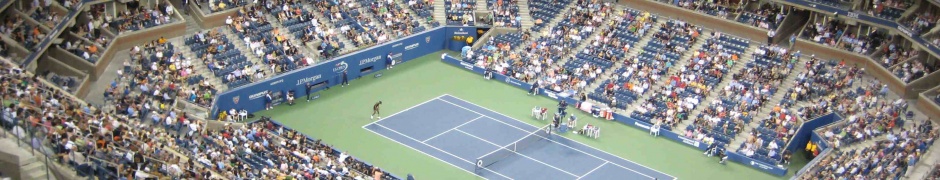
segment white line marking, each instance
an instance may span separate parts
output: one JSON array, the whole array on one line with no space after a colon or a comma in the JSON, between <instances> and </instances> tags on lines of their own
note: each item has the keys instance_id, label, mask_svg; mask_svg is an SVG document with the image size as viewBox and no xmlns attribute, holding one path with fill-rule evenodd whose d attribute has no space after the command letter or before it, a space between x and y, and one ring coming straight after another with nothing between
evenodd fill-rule
<instances>
[{"instance_id":1,"label":"white line marking","mask_svg":"<svg viewBox=\"0 0 940 180\"><path fill-rule=\"evenodd\" d=\"M583 177L588 175L595 171L601 167L602 167L606 164L611 163L608 161L604 161L606 162L596 167L583 175L579 178L578 179L584 178Z\"/></svg>"},{"instance_id":2,"label":"white line marking","mask_svg":"<svg viewBox=\"0 0 940 180\"><path fill-rule=\"evenodd\" d=\"M486 179L486 178L470 171L466 169L460 167L447 161L441 159L437 157L426 153L411 146L409 146L392 138L386 136L380 133L378 133L368 128L362 127L365 129L375 134L377 134L388 139L392 141L400 144L406 147L408 147L416 151L448 164L459 169L464 170L464 171L482 178Z\"/></svg>"},{"instance_id":3,"label":"white line marking","mask_svg":"<svg viewBox=\"0 0 940 180\"><path fill-rule=\"evenodd\" d=\"M435 138L441 135L446 134L446 133L456 129L464 125L477 120L484 117L485 116L480 116L478 117L473 119L457 126L448 130L431 137L423 141L420 141L423 143Z\"/></svg>"},{"instance_id":4,"label":"white line marking","mask_svg":"<svg viewBox=\"0 0 940 180\"><path fill-rule=\"evenodd\" d=\"M510 150L512 152L517 155L521 156L547 166L575 177L580 179L580 176L574 174L557 167L550 165L546 163L530 157L520 153ZM489 141L485 139L471 134L458 129L456 131L460 132L488 143L496 146L501 149L508 149L503 146L500 145Z\"/></svg>"},{"instance_id":5,"label":"white line marking","mask_svg":"<svg viewBox=\"0 0 940 180\"><path fill-rule=\"evenodd\" d=\"M436 147L429 144L427 144L397 131L393 129L384 126L380 124L376 123L375 125L379 125L378 126L391 131L395 133L425 145L449 155L475 166L476 165L474 162L466 160L447 151L442 150ZM484 168L486 170L501 176L508 179L514 179L509 177L508 177L497 172ZM450 162L446 161L443 162L450 164ZM396 140L389 138L391 140L397 142ZM398 142L401 144L406 146L408 146L404 144L400 142ZM435 157L435 159L437 159L442 161L444 160L439 159ZM464 169L465 171L470 172L469 170ZM418 150L416 149L412 147L412 149ZM427 155L431 156L431 155L424 153ZM470 173L476 175L476 173ZM457 167L456 165L453 166ZM485 177L482 178L486 179ZM372 132L375 133L374 131Z\"/></svg>"},{"instance_id":6,"label":"white line marking","mask_svg":"<svg viewBox=\"0 0 940 180\"><path fill-rule=\"evenodd\" d=\"M670 177L674 180L678 179L675 177L657 170L638 163L632 161L628 159L620 158L620 157L608 152L585 144L578 141L572 140L568 138L563 136L558 136L569 140L582 145L608 154L609 155L622 159L634 164ZM535 126L524 122L507 115L501 113L482 106L476 104L462 99L458 97L447 94L444 95L454 98L473 105L483 109L509 118L516 121L521 122L531 127L539 128ZM571 147L561 143L555 142L554 140L548 139L551 141L567 147L571 148L599 159L604 160L604 159L597 157L592 154L586 153L576 148ZM636 171L636 170L631 169L612 162L610 163L622 168L627 169L651 178L652 179L653 177ZM507 123L495 118L489 117L489 118L523 131L527 131L515 126ZM468 108L457 105L469 111L474 112L480 114L480 113L470 110ZM443 101L453 104L451 102L441 99Z\"/></svg>"},{"instance_id":7,"label":"white line marking","mask_svg":"<svg viewBox=\"0 0 940 180\"><path fill-rule=\"evenodd\" d=\"M445 95L438 96L436 97L420 103L410 107L398 112L392 114L384 118L379 119L379 120L368 123L362 126L364 128L369 125L372 124L376 124L383 120L387 119L403 112L405 112L417 107L418 107L427 103L429 103L435 100L440 100L441 97L448 96L447 94L443 94Z\"/></svg>"}]
</instances>

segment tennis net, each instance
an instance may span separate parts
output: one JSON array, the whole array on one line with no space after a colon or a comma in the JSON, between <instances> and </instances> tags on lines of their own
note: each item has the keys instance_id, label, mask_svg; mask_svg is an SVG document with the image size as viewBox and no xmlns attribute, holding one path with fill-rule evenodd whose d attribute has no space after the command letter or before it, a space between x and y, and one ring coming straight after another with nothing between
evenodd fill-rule
<instances>
[{"instance_id":1,"label":"tennis net","mask_svg":"<svg viewBox=\"0 0 940 180\"><path fill-rule=\"evenodd\" d=\"M489 166L505 158L515 154L517 152L529 147L537 142L545 140L550 136L551 130L550 131L551 125L548 125L528 134L527 136L523 137L516 141L478 158L477 161L477 168L483 168Z\"/></svg>"}]
</instances>

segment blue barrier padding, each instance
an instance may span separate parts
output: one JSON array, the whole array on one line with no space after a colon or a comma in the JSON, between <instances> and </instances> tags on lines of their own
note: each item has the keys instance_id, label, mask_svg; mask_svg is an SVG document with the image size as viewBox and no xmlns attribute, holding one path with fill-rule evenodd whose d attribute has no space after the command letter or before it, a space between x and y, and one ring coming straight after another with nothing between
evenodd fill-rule
<instances>
[{"instance_id":1,"label":"blue barrier padding","mask_svg":"<svg viewBox=\"0 0 940 180\"><path fill-rule=\"evenodd\" d=\"M782 176L787 173L787 168L783 168L746 157L735 152L727 151L729 157L728 160L741 163L774 175ZM660 131L660 136L698 149L704 152L708 147L708 145L694 139L687 138L681 135L671 131ZM628 117L618 113L613 113L614 120L627 125L643 129L648 131L652 125L647 122ZM481 75L485 72L485 69L473 65L450 56L446 56L442 61L449 64L457 66ZM509 77L494 72L493 80L501 81L527 91L533 86L531 84ZM554 99L567 101L571 104L575 104L579 101L569 97L563 97L550 90L542 89L540 95Z\"/></svg>"},{"instance_id":2,"label":"blue barrier padding","mask_svg":"<svg viewBox=\"0 0 940 180\"><path fill-rule=\"evenodd\" d=\"M306 95L306 83L316 84L325 82L326 86L311 90L311 94L332 86L340 85L342 81L342 75L345 70L348 81L386 69L390 52L393 59L400 59L401 63L442 50L449 39L445 39L445 31L450 27L439 27L434 29L416 34L405 38L375 46L355 53L342 56L330 61L283 74L258 82L227 91L218 95L211 111L211 117L217 117L219 110L244 109L250 112L256 112L264 109L266 104L265 96L268 91L273 94L288 94L285 92L293 90L298 98ZM284 95L278 95L272 104L276 104ZM371 67L372 71L362 72L359 70Z\"/></svg>"},{"instance_id":3,"label":"blue barrier padding","mask_svg":"<svg viewBox=\"0 0 940 180\"><path fill-rule=\"evenodd\" d=\"M462 37L473 37L475 43L478 34L475 27L454 27L452 28L446 28L446 32L445 39L448 43L446 43L447 47L444 48L452 51L461 52L463 47L468 45L466 41L456 41L451 38L459 36Z\"/></svg>"}]
</instances>

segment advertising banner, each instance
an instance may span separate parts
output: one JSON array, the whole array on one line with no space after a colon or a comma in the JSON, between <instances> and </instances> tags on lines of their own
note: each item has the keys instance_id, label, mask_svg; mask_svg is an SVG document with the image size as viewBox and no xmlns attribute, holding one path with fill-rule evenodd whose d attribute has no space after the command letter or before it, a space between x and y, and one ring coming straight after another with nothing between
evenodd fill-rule
<instances>
[{"instance_id":1,"label":"advertising banner","mask_svg":"<svg viewBox=\"0 0 940 180\"><path fill-rule=\"evenodd\" d=\"M334 59L320 64L276 76L263 81L254 83L227 91L218 95L212 110L212 117L215 117L220 110L243 109L252 112L263 110L265 106L265 96L268 91L283 97L288 91L294 91L297 98L307 96L305 89L308 83L318 86L310 92L313 94L318 91L342 83L344 73L348 80L367 76L372 73L385 69L390 58L405 62L432 53L442 50L448 40L443 39L445 32L449 27L440 27L401 39L379 45ZM279 103L281 97L276 97L274 103Z\"/></svg>"}]
</instances>

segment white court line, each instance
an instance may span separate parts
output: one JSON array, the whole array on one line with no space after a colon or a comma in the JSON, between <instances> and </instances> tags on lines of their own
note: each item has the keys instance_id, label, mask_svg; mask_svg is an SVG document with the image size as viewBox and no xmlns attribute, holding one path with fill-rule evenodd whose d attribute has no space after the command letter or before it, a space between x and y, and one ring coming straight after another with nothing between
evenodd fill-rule
<instances>
[{"instance_id":1,"label":"white court line","mask_svg":"<svg viewBox=\"0 0 940 180\"><path fill-rule=\"evenodd\" d=\"M586 173L580 177L578 179L584 178L583 177L588 175L595 171L606 164L610 163L611 162L607 161L606 162L598 166Z\"/></svg>"},{"instance_id":2,"label":"white court line","mask_svg":"<svg viewBox=\"0 0 940 180\"><path fill-rule=\"evenodd\" d=\"M484 117L485 116L480 116L478 117L473 119L457 126L441 133L431 137L423 141L420 141L423 143L435 138L441 135L446 134L446 133L456 129L464 125L477 120Z\"/></svg>"},{"instance_id":3,"label":"white court line","mask_svg":"<svg viewBox=\"0 0 940 180\"><path fill-rule=\"evenodd\" d=\"M646 166L632 161L628 159L622 158L606 151L585 144L578 141L572 140L568 138L563 136L558 136L569 140L582 145L611 155L648 169L670 177L674 180L678 179L677 178L668 174ZM501 113L465 100L458 97L447 94L443 96L448 96L462 101L473 105L483 109L509 118L516 121L521 122L532 127L539 128L535 126L524 122L507 115ZM597 157L592 154L584 152L579 149L568 146L550 139L548 140L583 153L602 160L606 160L602 158ZM610 163L620 167L643 175L652 178L651 176L644 174L632 169L623 166L612 162ZM495 118L489 117L489 118L510 126L523 131L527 131L526 130L507 123ZM469 111L486 116L480 113L474 111L467 108L450 102L443 99L439 99L441 100L457 106Z\"/></svg>"},{"instance_id":4,"label":"white court line","mask_svg":"<svg viewBox=\"0 0 940 180\"><path fill-rule=\"evenodd\" d=\"M392 114L384 118L380 118L379 120L372 122L366 124L361 127L364 128L369 125L372 124L377 124L381 121L387 119L400 113L408 111L412 109L431 102L435 100L439 100L441 97L448 96L448 94L443 94L445 95L438 96L436 97L420 103L410 107L398 112Z\"/></svg>"},{"instance_id":5,"label":"white court line","mask_svg":"<svg viewBox=\"0 0 940 180\"><path fill-rule=\"evenodd\" d=\"M472 165L476 165L474 162L466 160L447 151L442 150L434 146L425 143L399 132L395 130L376 123L378 126L391 131L405 137L437 150L454 157ZM436 157L414 148L410 146L404 144L398 141L368 129L369 128L364 128L372 132L378 134L391 140L420 152L449 164L453 165L453 166L463 170L480 177L486 179L488 179L470 171L465 169L461 168L456 165L450 163L450 162L442 160ZM488 169L484 169L486 170L503 177L509 179L514 179L509 177Z\"/></svg>"},{"instance_id":6,"label":"white court line","mask_svg":"<svg viewBox=\"0 0 940 180\"><path fill-rule=\"evenodd\" d=\"M408 147L416 151L448 164L454 167L465 171L471 174L473 174L479 177L486 179L485 177L478 175L475 173L471 172L468 170L460 167L447 161L445 161L435 156L426 153L413 147L404 144L396 140L386 136L380 133L378 133L368 128L363 127L365 129L388 139L392 141L400 144L406 147Z\"/></svg>"},{"instance_id":7,"label":"white court line","mask_svg":"<svg viewBox=\"0 0 940 180\"><path fill-rule=\"evenodd\" d=\"M538 160L525 155L514 151L511 151L515 154L524 157L555 169L580 179L580 176L574 174L559 168ZM465 134L483 141L490 144L497 146L497 147L502 149L506 149L505 147L487 140L463 131L458 129L456 131L460 132Z\"/></svg>"}]
</instances>

